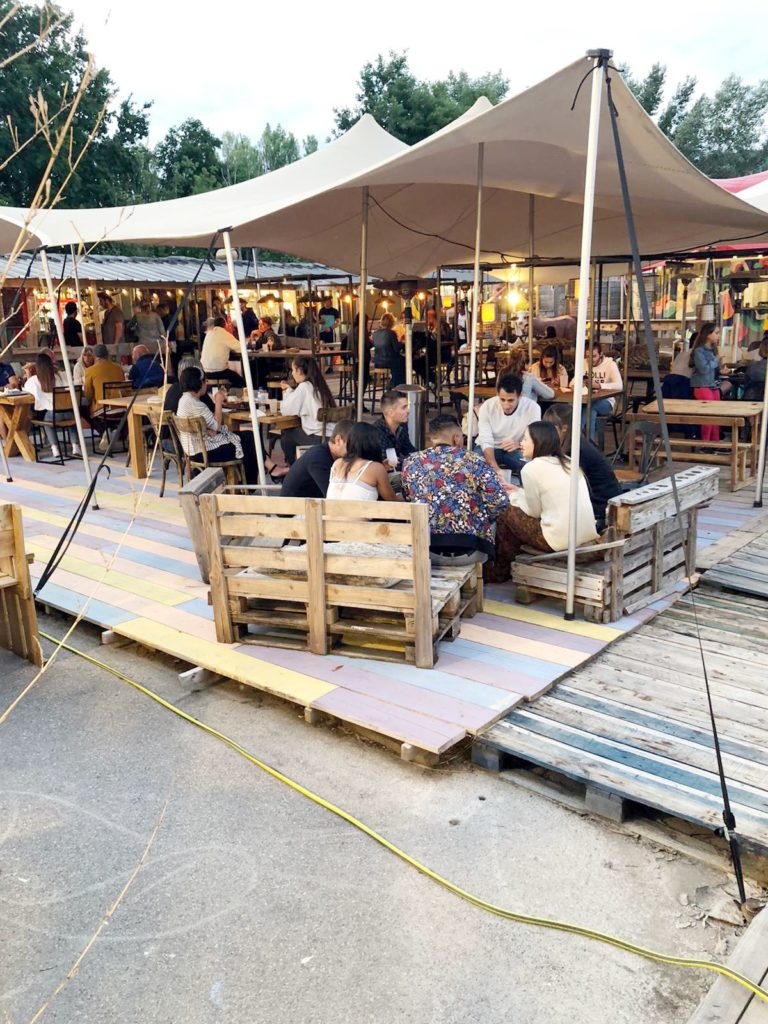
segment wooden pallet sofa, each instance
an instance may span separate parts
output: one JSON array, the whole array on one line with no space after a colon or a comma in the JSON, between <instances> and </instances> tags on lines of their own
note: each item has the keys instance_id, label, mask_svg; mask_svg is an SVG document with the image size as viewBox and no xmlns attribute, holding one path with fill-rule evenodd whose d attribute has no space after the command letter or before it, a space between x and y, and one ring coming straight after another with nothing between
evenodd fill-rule
<instances>
[{"instance_id":1,"label":"wooden pallet sofa","mask_svg":"<svg viewBox=\"0 0 768 1024\"><path fill-rule=\"evenodd\" d=\"M336 501L212 493L199 495L217 637L223 643L243 642L308 650L317 654L339 653L414 663L421 668L433 668L439 640L457 637L462 616L471 616L483 608L481 566L437 569L430 565L428 514L424 504Z\"/></svg>"},{"instance_id":2,"label":"wooden pallet sofa","mask_svg":"<svg viewBox=\"0 0 768 1024\"><path fill-rule=\"evenodd\" d=\"M677 515L670 477L663 479L610 499L608 506L607 528L598 542L577 549L575 599L589 621L612 622L672 592L679 580L694 575L695 567L697 511L718 493L720 471L715 467L695 466L678 473L675 477L681 511ZM566 597L566 557L564 553L519 555L511 567L518 603L530 603L537 596Z\"/></svg>"},{"instance_id":3,"label":"wooden pallet sofa","mask_svg":"<svg viewBox=\"0 0 768 1024\"><path fill-rule=\"evenodd\" d=\"M39 642L36 612L24 542L21 510L16 504L2 504L0 508L0 646L40 667L43 662L42 650Z\"/></svg>"}]
</instances>

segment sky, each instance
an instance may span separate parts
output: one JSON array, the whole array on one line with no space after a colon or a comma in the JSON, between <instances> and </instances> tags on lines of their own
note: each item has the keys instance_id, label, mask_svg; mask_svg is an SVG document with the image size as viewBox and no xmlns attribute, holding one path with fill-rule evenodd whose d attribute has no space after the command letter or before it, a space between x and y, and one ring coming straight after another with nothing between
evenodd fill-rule
<instances>
[{"instance_id":1,"label":"sky","mask_svg":"<svg viewBox=\"0 0 768 1024\"><path fill-rule=\"evenodd\" d=\"M464 70L472 77L499 70L510 80L510 95L522 91L597 47L612 48L615 61L642 77L655 60L667 65L670 85L692 74L706 91L712 91L727 74L736 73L751 84L767 76L768 1L743 0L735 20L722 0L699 0L695 5L620 3L595 0L586 4L549 0L544 4L504 4L477 7L448 0L433 4L397 3L329 6L294 0L283 8L239 0L223 0L198 8L173 0L59 0L62 7L71 9L99 66L107 67L123 98L131 93L137 102L152 100L150 142L154 144L174 125L195 116L217 135L230 130L258 139L266 123L280 124L300 138L313 133L322 143L334 128L333 107L354 105L357 78L363 65L381 53L406 50L412 71L421 79L442 79L451 70Z\"/></svg>"}]
</instances>

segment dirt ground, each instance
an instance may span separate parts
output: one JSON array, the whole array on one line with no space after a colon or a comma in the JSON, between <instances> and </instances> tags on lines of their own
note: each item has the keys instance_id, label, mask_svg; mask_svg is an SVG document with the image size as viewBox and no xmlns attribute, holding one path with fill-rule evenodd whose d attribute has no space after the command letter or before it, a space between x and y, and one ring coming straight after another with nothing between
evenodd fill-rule
<instances>
[{"instance_id":1,"label":"dirt ground","mask_svg":"<svg viewBox=\"0 0 768 1024\"><path fill-rule=\"evenodd\" d=\"M28 1021L64 978L139 864L162 809L168 803L148 855L79 969L41 1018L61 1024L123 1022L263 1024L406 1021L421 1024L600 1024L683 1024L714 977L696 971L666 968L581 938L510 923L481 911L444 891L352 827L277 782L220 743L99 669L64 653L0 729L0 1014L4 1023ZM725 959L738 933L730 926L701 917L695 890L724 882L722 874L575 813L460 761L436 771L405 764L390 752L342 731L306 725L298 709L228 684L185 696L171 661L130 648L99 647L97 631L82 626L74 641L235 739L261 759L354 814L414 856L470 891L510 909L587 925L675 955ZM30 668L0 651L0 711L32 676ZM41 620L41 628L61 636L66 620L56 616Z\"/></svg>"}]
</instances>

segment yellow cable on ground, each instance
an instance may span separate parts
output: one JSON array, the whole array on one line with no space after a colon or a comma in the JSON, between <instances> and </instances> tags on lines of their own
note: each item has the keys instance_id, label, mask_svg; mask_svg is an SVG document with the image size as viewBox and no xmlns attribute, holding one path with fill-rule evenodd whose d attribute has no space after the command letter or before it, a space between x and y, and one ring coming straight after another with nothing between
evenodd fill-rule
<instances>
[{"instance_id":1,"label":"yellow cable on ground","mask_svg":"<svg viewBox=\"0 0 768 1024\"><path fill-rule=\"evenodd\" d=\"M346 811L324 799L252 755L234 740L197 719L108 664L41 631L41 636L113 675L136 689L176 715L219 740L275 779L357 828L408 864L450 892L480 909L514 922L572 934L597 941L657 963L711 971L739 984L768 1004L768 991L727 966L713 961L691 959L664 954L590 928L546 918L540 918L507 910L470 893L427 867Z\"/></svg>"}]
</instances>

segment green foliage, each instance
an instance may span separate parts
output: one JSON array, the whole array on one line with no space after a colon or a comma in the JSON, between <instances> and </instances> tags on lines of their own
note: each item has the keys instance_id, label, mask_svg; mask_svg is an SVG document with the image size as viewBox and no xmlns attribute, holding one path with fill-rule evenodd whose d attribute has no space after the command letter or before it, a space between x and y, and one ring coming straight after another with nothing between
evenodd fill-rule
<instances>
[{"instance_id":1,"label":"green foliage","mask_svg":"<svg viewBox=\"0 0 768 1024\"><path fill-rule=\"evenodd\" d=\"M712 177L737 177L768 169L768 79L751 86L735 75L730 75L721 84L713 96L699 95L695 100L696 78L688 77L679 83L666 105L661 109L667 68L655 63L646 78L637 80L624 68L625 81L646 111L652 115L661 110L657 119L658 125L684 155L703 172Z\"/></svg>"},{"instance_id":2,"label":"green foliage","mask_svg":"<svg viewBox=\"0 0 768 1024\"><path fill-rule=\"evenodd\" d=\"M508 82L498 71L473 80L464 72L448 74L447 79L433 82L417 80L409 68L406 55L391 51L387 60L379 54L375 62L365 64L360 74L356 106L334 109L336 135L348 130L363 114L368 113L388 132L407 144L414 144L443 127L466 111L481 96L485 94L494 104L503 98L508 88Z\"/></svg>"},{"instance_id":3,"label":"green foliage","mask_svg":"<svg viewBox=\"0 0 768 1024\"><path fill-rule=\"evenodd\" d=\"M222 136L221 175L224 184L227 185L250 179L280 168L316 150L319 144L314 136L307 136L301 144L292 133L288 132L279 124L273 128L268 122L258 142L254 143L244 135L227 132Z\"/></svg>"},{"instance_id":4,"label":"green foliage","mask_svg":"<svg viewBox=\"0 0 768 1024\"><path fill-rule=\"evenodd\" d=\"M156 147L154 155L163 198L174 198L207 191L220 186L221 166L218 151L221 147L221 141L206 128L199 119L191 118L170 130L163 141Z\"/></svg>"}]
</instances>

